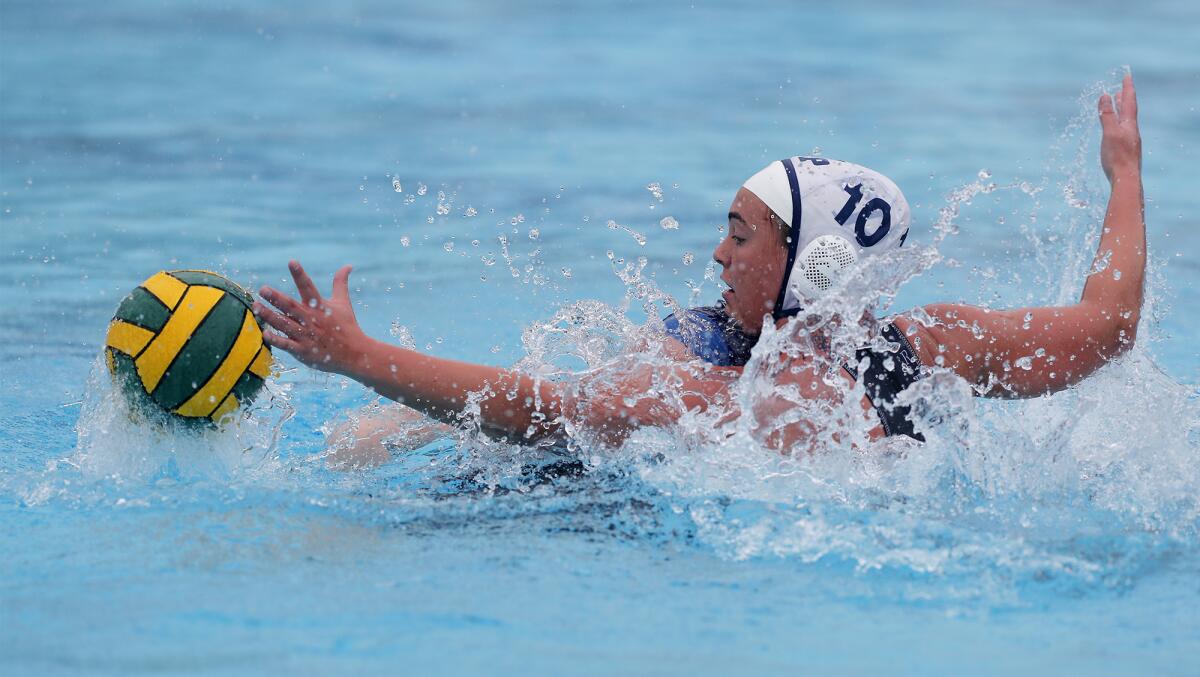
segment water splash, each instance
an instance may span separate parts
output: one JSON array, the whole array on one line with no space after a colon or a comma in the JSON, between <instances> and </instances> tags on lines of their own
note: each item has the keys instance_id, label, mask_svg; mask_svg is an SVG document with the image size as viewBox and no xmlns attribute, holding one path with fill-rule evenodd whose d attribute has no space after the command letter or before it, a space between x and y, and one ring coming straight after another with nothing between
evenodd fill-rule
<instances>
[{"instance_id":1,"label":"water splash","mask_svg":"<svg viewBox=\"0 0 1200 677\"><path fill-rule=\"evenodd\" d=\"M1073 592L1128 585L1143 572L1180 552L1195 552L1200 538L1200 467L1196 466L1200 409L1192 387L1179 384L1156 368L1150 351L1156 327L1147 319L1139 345L1126 357L1063 394L1018 403L980 400L969 385L948 371L937 370L902 395L927 443L869 437L874 421L860 410L861 387L832 377L825 384L843 390L843 397L818 401L778 385L778 375L801 359L816 358L818 372L831 373L859 346L881 341L860 324L841 320L888 307L904 284L947 261L938 249L976 207L979 195L1010 195L1010 218L1022 221L1020 249L1033 252L1039 271L1034 282L1043 303L1072 303L1091 264L1108 187L1095 177L1092 90L1053 155L1071 159L1053 164L1040 186L1025 181L997 182L987 170L948 195L934 225L932 243L893 252L843 278L833 292L813 304L799 320L780 329L767 326L731 397L741 416L730 418L723 410L689 411L678 394L678 368L655 346L656 317L679 308L645 273L646 259L628 260L609 252L614 273L626 289L625 307L577 303L526 334L523 368L547 378L574 379L573 402L613 396L614 387L641 373L644 377L626 405L652 400L669 423L641 429L615 446L576 411L570 421L578 454L594 472L613 467L635 470L637 482L625 490L638 495L649 491L662 511L687 516L699 541L732 558L784 557L806 562L844 560L863 573L898 570L916 576L959 581L934 593L1007 598L1030 584ZM770 448L787 426L811 428L809 452L784 457ZM630 326L622 314L638 301L652 320L642 327ZM830 358L815 349L818 336L828 337ZM1151 284L1146 305L1152 308L1163 291ZM1122 435L1113 435L1113 421L1120 421Z\"/></svg>"},{"instance_id":2,"label":"water splash","mask_svg":"<svg viewBox=\"0 0 1200 677\"><path fill-rule=\"evenodd\" d=\"M979 400L962 380L938 369L901 396L928 442L869 438L873 422L861 409L862 388L832 377L824 385L842 390L841 398L818 401L777 385L779 375L802 359L820 355L818 337L828 338L830 358L818 357L818 369L832 373L857 347L878 340L854 319L869 311L886 312L904 284L948 262L940 250L987 194L1013 199L1004 216L1022 223L1020 250L1032 253L1038 271L1034 286L1046 304L1073 301L1091 264L1106 190L1095 169L1091 90L1054 150L1046 176L1038 183L999 180L986 170L945 198L927 245L906 247L855 271L790 326L766 328L750 363L730 391L728 404L743 414L732 418L723 402L704 411L688 408L680 392L681 368L698 374L709 367L674 363L664 351L659 318L684 306L656 285L645 257L608 256L614 277L626 292L620 304L578 301L526 329L519 369L540 379L568 384L570 407L561 423L573 434L568 449L500 442L479 434L477 396L469 403L460 426L412 448L421 421L408 421L380 445L407 450L378 472L332 477L316 473L377 409L360 412L316 461L288 462L275 452L280 413L258 416L218 439L155 435L127 425L128 413L96 382L80 419L78 450L21 492L27 502L79 494L67 481L136 483L211 480L235 487L248 479L297 487L320 509L429 528L536 515L564 528L620 534L640 540L698 544L732 559L785 558L801 563L844 562L873 582L881 572L898 572L906 582L932 581L921 595L1009 600L1031 585L1079 593L1099 587L1123 587L1171 557L1200 551L1200 397L1159 370L1153 362L1154 315L1163 287L1151 274L1141 341L1131 354L1066 393L1019 403ZM631 406L651 400L662 422L614 442L583 415L584 404L621 392ZM519 264L509 236L499 235L500 256L514 278L534 279L542 265L535 254ZM813 428L807 452L783 456L771 447L790 425ZM689 306L703 300L706 284L690 283ZM289 394L275 389L264 406L284 406ZM642 246L645 237L610 220ZM647 314L648 322L631 321L631 309ZM484 267L498 262L494 253L481 254ZM716 268L710 261L703 280L714 281ZM1003 259L981 269L1006 269Z\"/></svg>"},{"instance_id":3,"label":"water splash","mask_svg":"<svg viewBox=\"0 0 1200 677\"><path fill-rule=\"evenodd\" d=\"M289 470L278 452L282 427L295 413L288 403L288 386L269 382L253 403L219 427L184 423L164 413L134 407L113 384L102 359L94 361L77 425L78 442L72 454L50 461L42 471L7 478L2 487L4 493L17 496L23 505L34 506L56 501L71 503L110 503L114 505L143 505L172 500L174 488L188 484L208 486L224 494L234 487L247 483L264 487L281 485Z\"/></svg>"},{"instance_id":4,"label":"water splash","mask_svg":"<svg viewBox=\"0 0 1200 677\"><path fill-rule=\"evenodd\" d=\"M628 227L618 223L614 220L609 220L607 223L607 227L612 230L622 229L631 236L639 246L645 246L647 239L644 235Z\"/></svg>"}]
</instances>

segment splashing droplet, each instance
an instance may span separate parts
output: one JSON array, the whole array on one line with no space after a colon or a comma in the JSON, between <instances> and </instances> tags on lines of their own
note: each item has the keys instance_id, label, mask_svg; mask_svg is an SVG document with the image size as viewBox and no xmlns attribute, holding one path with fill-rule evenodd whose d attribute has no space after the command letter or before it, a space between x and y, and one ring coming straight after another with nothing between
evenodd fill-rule
<instances>
[{"instance_id":1,"label":"splashing droplet","mask_svg":"<svg viewBox=\"0 0 1200 677\"><path fill-rule=\"evenodd\" d=\"M625 226L618 223L613 220L609 220L607 224L609 229L615 230L618 229L624 230L632 236L639 246L645 246L647 239L645 236Z\"/></svg>"},{"instance_id":2,"label":"splashing droplet","mask_svg":"<svg viewBox=\"0 0 1200 677\"><path fill-rule=\"evenodd\" d=\"M390 334L402 348L415 349L416 345L415 340L412 335L410 330L398 320L394 320L391 325Z\"/></svg>"},{"instance_id":3,"label":"splashing droplet","mask_svg":"<svg viewBox=\"0 0 1200 677\"><path fill-rule=\"evenodd\" d=\"M392 184L393 190L398 193L404 192L403 191L402 185L399 179L393 179Z\"/></svg>"},{"instance_id":4,"label":"splashing droplet","mask_svg":"<svg viewBox=\"0 0 1200 677\"><path fill-rule=\"evenodd\" d=\"M1068 205L1076 209L1085 209L1089 207L1089 202L1085 197L1081 197L1080 190L1074 185L1070 183L1063 186L1062 190L1064 198Z\"/></svg>"},{"instance_id":5,"label":"splashing droplet","mask_svg":"<svg viewBox=\"0 0 1200 677\"><path fill-rule=\"evenodd\" d=\"M668 230L675 230L679 228L679 223L674 217L670 216L666 216L660 221L660 225L663 229Z\"/></svg>"}]
</instances>

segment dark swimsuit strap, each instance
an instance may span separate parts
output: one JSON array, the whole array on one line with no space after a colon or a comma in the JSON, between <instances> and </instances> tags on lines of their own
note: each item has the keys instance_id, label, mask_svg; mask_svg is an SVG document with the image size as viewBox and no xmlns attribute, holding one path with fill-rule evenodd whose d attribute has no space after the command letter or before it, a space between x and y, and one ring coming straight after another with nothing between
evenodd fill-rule
<instances>
[{"instance_id":1,"label":"dark swimsuit strap","mask_svg":"<svg viewBox=\"0 0 1200 677\"><path fill-rule=\"evenodd\" d=\"M888 342L897 346L895 351L876 351L868 347L856 351L856 364L842 366L854 380L862 380L868 397L877 412L886 436L903 435L925 442L924 436L916 432L910 417L911 407L894 404L896 396L923 377L920 360L904 333L893 323L889 323L881 329L881 334ZM866 359L867 363L861 375L856 370Z\"/></svg>"}]
</instances>

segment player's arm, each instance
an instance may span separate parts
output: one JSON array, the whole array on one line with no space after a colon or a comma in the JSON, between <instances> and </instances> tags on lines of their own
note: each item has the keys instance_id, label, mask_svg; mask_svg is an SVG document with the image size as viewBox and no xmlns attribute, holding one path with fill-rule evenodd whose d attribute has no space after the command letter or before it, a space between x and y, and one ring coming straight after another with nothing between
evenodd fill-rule
<instances>
[{"instance_id":1,"label":"player's arm","mask_svg":"<svg viewBox=\"0 0 1200 677\"><path fill-rule=\"evenodd\" d=\"M836 430L848 424L842 405L853 384L853 380L842 368L830 373L824 371L827 366L807 355L791 355L782 352L778 357L779 372L769 393L755 399L751 414L757 439L766 447L784 454L813 453L819 432L831 430L829 426L814 421L836 421L832 438L841 444L845 437ZM871 438L883 437L883 431L870 400L864 397L860 401L860 415L869 428L874 428Z\"/></svg>"},{"instance_id":2,"label":"player's arm","mask_svg":"<svg viewBox=\"0 0 1200 677\"><path fill-rule=\"evenodd\" d=\"M739 370L706 369L696 363L655 366L635 364L625 373L607 375L585 394L574 388L568 394L563 383L536 378L520 371L439 358L374 340L364 333L355 318L348 292L349 265L340 269L334 277L332 297L324 298L297 261L288 263L301 299L297 300L268 286L261 289L261 296L275 308L256 302L254 312L276 331L263 334L267 342L286 351L313 369L346 375L380 394L446 423L455 424L471 395L477 393L481 425L486 433L516 441L563 437L560 421L565 413L602 432L605 438L616 443L641 424L662 424L677 419L682 412L666 405L655 393L658 388L674 387L685 409L708 406L725 392ZM564 410L564 394L572 398Z\"/></svg>"},{"instance_id":3,"label":"player's arm","mask_svg":"<svg viewBox=\"0 0 1200 677\"><path fill-rule=\"evenodd\" d=\"M1032 397L1058 391L1082 380L1133 345L1140 317L1146 257L1146 245L1141 170L1141 145L1137 122L1137 103L1131 76L1126 76L1115 107L1107 93L1099 99L1099 113L1102 129L1101 162L1112 187L1098 250L1080 301L1074 305L997 311L965 305L941 304L924 308L934 321L927 324L908 318L900 320L901 329L919 339L918 351L926 364L949 367L982 390L985 395L1004 397Z\"/></svg>"},{"instance_id":4,"label":"player's arm","mask_svg":"<svg viewBox=\"0 0 1200 677\"><path fill-rule=\"evenodd\" d=\"M384 397L400 402L444 423L455 424L471 393L484 393L480 401L480 421L487 433L512 439L527 439L535 422L554 421L562 409L557 385L515 371L434 357L374 340L363 332L354 314L348 291L349 265L335 273L332 296L324 298L297 260L288 264L301 299L295 299L268 286L260 290L261 297L274 308L256 302L254 312L276 331L263 334L267 342L286 351L306 365L322 371L341 374L362 383Z\"/></svg>"},{"instance_id":5,"label":"player's arm","mask_svg":"<svg viewBox=\"0 0 1200 677\"><path fill-rule=\"evenodd\" d=\"M730 389L742 373L741 367L713 367L693 358L666 364L650 364L634 362L626 367L608 368L582 378L571 386L564 399L564 406L569 416L597 434L607 446L619 446L632 431L642 426L660 426L673 424L687 412L702 412L714 407L728 412L728 419L737 416L736 409L730 400Z\"/></svg>"},{"instance_id":6,"label":"player's arm","mask_svg":"<svg viewBox=\"0 0 1200 677\"><path fill-rule=\"evenodd\" d=\"M396 402L391 402L386 405L373 404L350 416L348 420L336 425L327 437L327 460L331 468L347 470L379 465L388 462L396 453L421 447L454 432L451 426L431 419L419 411ZM662 349L664 357L682 363L691 362L697 360L682 343L670 337L665 337ZM605 406L605 410L613 411L614 407Z\"/></svg>"},{"instance_id":7,"label":"player's arm","mask_svg":"<svg viewBox=\"0 0 1200 677\"><path fill-rule=\"evenodd\" d=\"M420 412L395 402L384 404L375 403L350 414L347 420L335 426L327 436L325 457L329 466L334 469L349 470L380 465L392 459L394 454L414 450L451 434L453 430L450 426L430 419Z\"/></svg>"}]
</instances>

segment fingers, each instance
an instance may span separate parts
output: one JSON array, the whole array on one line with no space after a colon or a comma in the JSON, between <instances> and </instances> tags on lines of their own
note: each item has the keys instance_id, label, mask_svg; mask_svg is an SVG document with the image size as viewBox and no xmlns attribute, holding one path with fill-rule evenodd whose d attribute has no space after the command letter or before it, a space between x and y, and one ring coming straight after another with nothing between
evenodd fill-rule
<instances>
[{"instance_id":1,"label":"fingers","mask_svg":"<svg viewBox=\"0 0 1200 677\"><path fill-rule=\"evenodd\" d=\"M260 289L260 295L267 301L298 323L304 323L307 310L303 304L287 295L268 286L265 286Z\"/></svg>"},{"instance_id":2,"label":"fingers","mask_svg":"<svg viewBox=\"0 0 1200 677\"><path fill-rule=\"evenodd\" d=\"M254 303L253 308L254 314L265 322L268 326L289 336L296 337L302 330L302 325L295 321L260 303Z\"/></svg>"},{"instance_id":3,"label":"fingers","mask_svg":"<svg viewBox=\"0 0 1200 677\"><path fill-rule=\"evenodd\" d=\"M349 304L348 279L353 266L347 265L336 271L333 281L333 296Z\"/></svg>"},{"instance_id":4,"label":"fingers","mask_svg":"<svg viewBox=\"0 0 1200 677\"><path fill-rule=\"evenodd\" d=\"M1113 126L1117 123L1112 97L1106 93L1100 96L1098 103L1098 107L1100 122L1104 133L1108 133Z\"/></svg>"},{"instance_id":5,"label":"fingers","mask_svg":"<svg viewBox=\"0 0 1200 677\"><path fill-rule=\"evenodd\" d=\"M290 260L288 266L292 275L301 298L304 303L310 307L315 307L321 302L321 297L316 286L297 260Z\"/></svg>"},{"instance_id":6,"label":"fingers","mask_svg":"<svg viewBox=\"0 0 1200 677\"><path fill-rule=\"evenodd\" d=\"M1124 77L1122 85L1122 90L1119 102L1120 109L1119 109L1122 119L1137 120L1137 105L1136 94L1131 73L1127 73Z\"/></svg>"},{"instance_id":7,"label":"fingers","mask_svg":"<svg viewBox=\"0 0 1200 677\"><path fill-rule=\"evenodd\" d=\"M299 344L282 335L268 332L263 333L264 342L273 347L279 348L291 354L297 354L300 350Z\"/></svg>"}]
</instances>

